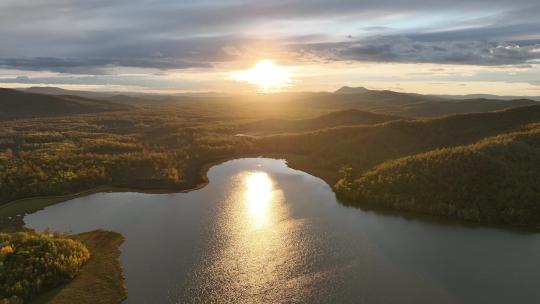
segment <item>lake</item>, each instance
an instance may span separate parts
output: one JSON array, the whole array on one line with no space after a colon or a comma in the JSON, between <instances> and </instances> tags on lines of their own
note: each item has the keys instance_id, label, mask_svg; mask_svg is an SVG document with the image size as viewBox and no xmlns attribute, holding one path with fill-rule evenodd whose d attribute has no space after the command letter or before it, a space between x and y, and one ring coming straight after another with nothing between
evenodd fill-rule
<instances>
[{"instance_id":1,"label":"lake","mask_svg":"<svg viewBox=\"0 0 540 304\"><path fill-rule=\"evenodd\" d=\"M129 295L125 303L422 303L540 303L540 234L510 230L422 220L382 214L344 206L339 203L329 185L320 179L303 172L288 168L285 161L261 158L250 158L229 161L211 168L208 173L209 183L206 187L187 193L164 194L124 193L98 193L53 205L24 218L26 227L76 233L100 228L120 232L126 237L121 256Z\"/></svg>"}]
</instances>

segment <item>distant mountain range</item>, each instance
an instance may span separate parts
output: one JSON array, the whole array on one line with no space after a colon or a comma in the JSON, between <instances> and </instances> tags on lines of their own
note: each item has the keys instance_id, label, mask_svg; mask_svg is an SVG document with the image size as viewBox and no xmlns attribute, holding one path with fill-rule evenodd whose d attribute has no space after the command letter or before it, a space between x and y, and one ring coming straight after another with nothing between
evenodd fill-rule
<instances>
[{"instance_id":1,"label":"distant mountain range","mask_svg":"<svg viewBox=\"0 0 540 304\"><path fill-rule=\"evenodd\" d=\"M329 128L338 126L357 125L368 125L382 123L395 120L403 119L402 117L382 114L378 114L354 109L334 112L309 119L298 119L294 120L280 119L268 119L246 124L240 127L244 132L262 134L267 134L285 132L303 132Z\"/></svg>"},{"instance_id":2,"label":"distant mountain range","mask_svg":"<svg viewBox=\"0 0 540 304\"><path fill-rule=\"evenodd\" d=\"M99 92L76 90L68 90L56 87L31 87L24 89L20 89L19 91L27 93L41 94L52 95L67 95L84 97L88 98L97 99L107 98L116 95L115 93L111 92Z\"/></svg>"},{"instance_id":3,"label":"distant mountain range","mask_svg":"<svg viewBox=\"0 0 540 304\"><path fill-rule=\"evenodd\" d=\"M505 100L526 99L540 101L540 96L521 96L517 95L513 96L495 95L491 94L471 94L459 95L442 94L438 95L423 95L423 96L432 98L436 99L451 100L462 100L469 99L467 100L475 99L498 100ZM357 94L364 93L370 91L374 91L364 88L366 87L354 87L344 86L333 92L336 94ZM421 95L423 94L405 93L411 95Z\"/></svg>"},{"instance_id":4,"label":"distant mountain range","mask_svg":"<svg viewBox=\"0 0 540 304\"><path fill-rule=\"evenodd\" d=\"M70 95L79 96L96 99L116 99L122 102L149 102L166 100L172 97L198 97L202 98L213 97L223 97L230 96L230 94L225 94L213 92L167 94L158 94L135 92L128 92L106 91L101 92L93 91L72 90L68 90L56 87L43 86L45 87L31 87L19 90L24 92L51 95Z\"/></svg>"},{"instance_id":5,"label":"distant mountain range","mask_svg":"<svg viewBox=\"0 0 540 304\"><path fill-rule=\"evenodd\" d=\"M484 112L493 111L522 106L537 105L540 98L532 99L528 97L516 96L517 97L478 94L474 95L463 95L461 99L457 96L445 95L438 96L396 92L392 91L386 91L368 90L362 87L353 88L349 87L343 87L334 92L333 96L336 96L336 101L348 104L352 107L368 111L379 113L384 113L408 117L430 117L477 112Z\"/></svg>"},{"instance_id":6,"label":"distant mountain range","mask_svg":"<svg viewBox=\"0 0 540 304\"><path fill-rule=\"evenodd\" d=\"M526 99L540 101L540 96L505 96L486 94L469 94L467 95L432 95L434 96L446 99L459 99L457 100L466 99L481 99L502 100Z\"/></svg>"},{"instance_id":7,"label":"distant mountain range","mask_svg":"<svg viewBox=\"0 0 540 304\"><path fill-rule=\"evenodd\" d=\"M0 88L0 117L5 118L42 117L91 113L128 110L135 108L129 105L115 103L107 101L91 99L79 96L65 95L51 95L28 93L10 89L4 89Z\"/></svg>"},{"instance_id":8,"label":"distant mountain range","mask_svg":"<svg viewBox=\"0 0 540 304\"><path fill-rule=\"evenodd\" d=\"M141 93L95 92L66 90L54 87L33 87L20 90L22 92L56 97L65 102L67 95L71 101L78 98L85 99L87 104L91 100L100 104L94 109L103 109L109 107L117 107L121 104L126 105L164 105L169 106L190 103L206 102L208 107L215 105L222 105L238 106L255 109L264 107L269 102L279 102L281 106L315 109L320 112L339 111L353 109L381 114L413 118L420 117L430 117L477 112L485 112L538 104L538 101L529 98L491 95L462 95L466 99L461 99L457 96L445 95L437 96L406 93L384 90L370 90L363 87L349 87L345 86L332 93L323 92L283 93L267 95L222 95L215 93L158 95ZM91 110L87 105L78 107L56 108L60 115L72 113L86 113ZM46 115L54 115L55 108L51 106ZM33 106L28 103L26 110ZM47 112L42 109L37 112Z\"/></svg>"}]
</instances>

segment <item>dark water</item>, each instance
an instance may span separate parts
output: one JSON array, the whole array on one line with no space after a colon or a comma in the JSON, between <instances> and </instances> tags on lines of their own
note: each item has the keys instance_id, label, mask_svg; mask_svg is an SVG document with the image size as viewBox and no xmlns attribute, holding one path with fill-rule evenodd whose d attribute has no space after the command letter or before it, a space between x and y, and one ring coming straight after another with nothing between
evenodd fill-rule
<instances>
[{"instance_id":1,"label":"dark water","mask_svg":"<svg viewBox=\"0 0 540 304\"><path fill-rule=\"evenodd\" d=\"M259 159L234 160L214 167L208 172L210 184L201 190L175 194L99 193L52 206L25 218L26 226L38 229L79 232L100 228L121 232L127 239L122 248L121 261L125 271L129 294L128 303L419 303L540 303L540 235L489 228L475 228L414 220L348 208L339 204L329 186L316 177L288 168L283 160Z\"/></svg>"}]
</instances>

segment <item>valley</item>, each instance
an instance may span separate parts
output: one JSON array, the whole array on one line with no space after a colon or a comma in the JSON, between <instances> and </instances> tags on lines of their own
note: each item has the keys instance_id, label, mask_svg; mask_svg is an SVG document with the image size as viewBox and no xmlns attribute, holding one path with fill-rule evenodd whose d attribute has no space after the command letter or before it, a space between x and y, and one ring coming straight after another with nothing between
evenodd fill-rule
<instances>
[{"instance_id":1,"label":"valley","mask_svg":"<svg viewBox=\"0 0 540 304\"><path fill-rule=\"evenodd\" d=\"M487 225L487 235L499 235L498 229L515 227L528 233L537 229L540 221L540 189L535 181L540 177L538 126L540 122L540 105L533 101L423 100L428 97L411 95L400 101L401 93L387 94L380 103L362 96L370 91L359 93L268 95L248 97L175 97L114 96L114 101L91 101L85 97L20 93L32 99L18 99L14 114L35 102L44 102L44 110L30 118L8 113L0 123L0 229L7 232L52 229L84 242L95 256L69 284L39 295L31 303L68 303L75 297L83 296L89 303L130 302L134 299L161 298L166 293L177 299L217 299L218 294L199 295L201 288L229 288L236 293L222 292L233 302L237 294L246 299L264 289L270 298L278 301L289 293L276 288L274 280L254 288L230 286L203 261L186 260L174 275L163 275L165 265L148 260L155 267L154 284L146 285L143 272L132 259L149 259L143 244L172 249L174 254L186 257L195 249L211 255L215 249L203 247L189 231L203 228L186 217L183 235L186 244L173 247L152 239L152 234L135 233L130 218L139 218L156 228L155 221L172 223L176 217L155 216L154 212L183 212L198 214L195 218L205 219L204 211L213 209L223 197L248 204L245 211L235 204L223 206L237 211L208 219L221 232L206 241L223 234L229 222L259 231L236 236L254 241L270 231L263 227L270 221L292 220L286 210L294 210L302 218L311 221L314 212L337 228L342 218L351 213L361 221L375 216L380 221L406 229L420 229L428 234L439 226L449 233L473 235L480 245L483 234L470 234L475 225ZM341 226L331 246L342 246L340 241L367 246L370 242L357 234L355 222ZM269 174L270 199L249 196L249 177ZM443 279L432 265L424 264L433 276L465 302L472 302L480 298L453 289L457 281ZM325 298L347 302L357 295L353 285L337 285L345 294L329 292ZM414 278L419 290L443 302L450 300L421 278ZM355 259L344 252L363 254L358 248L345 246L342 251L321 253L332 259ZM324 224L316 231L296 221L298 233L331 233ZM95 276L106 270L107 265L117 265L109 282ZM102 295L88 295L89 284L106 284ZM299 235L276 223L281 237L296 239ZM376 254L363 261L384 267L388 262ZM302 245L306 251L318 252L323 240ZM278 243L265 243L276 252L293 250ZM312 284L331 286L331 275L325 275ZM69 111L55 111L54 107L59 101L70 103ZM267 259L279 264L278 258L300 258L290 252ZM403 297L426 304L428 299L397 292ZM398 256L409 265L415 264L415 254ZM286 181L299 173L308 184ZM308 194L319 206L308 206L302 197ZM250 255L239 244L227 250L240 250L245 257ZM392 268L404 275L409 271L394 264ZM248 219L237 218L236 212L249 212ZM244 198L238 183L248 183ZM392 248L377 243L386 256ZM258 277L251 266L244 270L252 277ZM523 292L517 285L512 285L512 294ZM351 234L354 239L342 240L341 233ZM258 196L267 186L256 184ZM454 246L469 248L470 244L461 241ZM310 271L317 272L329 265L318 265ZM442 255L443 246L435 245L433 249ZM150 211L148 203L163 205ZM297 282L307 290L309 283L301 280ZM211 276L218 284L199 278ZM228 172L216 177L212 170ZM285 193L292 201L287 203L280 193ZM173 203L169 197L175 197L184 204ZM167 255L162 258L169 263L175 258ZM395 219L406 218L406 223L394 223ZM87 104L108 106L89 109ZM323 201L334 201L329 210ZM363 283L377 289L383 285ZM481 290L487 286L470 282ZM119 263L126 272L125 283ZM80 211L89 214L85 222ZM475 256L472 263L483 264ZM384 276L398 275L389 270ZM364 223L366 229L379 229ZM426 236L430 243L436 244L431 236ZM377 232L372 237L385 238ZM6 103L4 110L14 108ZM284 275L282 280L295 280ZM373 92L380 97L385 92ZM258 263L254 256L250 263Z\"/></svg>"}]
</instances>

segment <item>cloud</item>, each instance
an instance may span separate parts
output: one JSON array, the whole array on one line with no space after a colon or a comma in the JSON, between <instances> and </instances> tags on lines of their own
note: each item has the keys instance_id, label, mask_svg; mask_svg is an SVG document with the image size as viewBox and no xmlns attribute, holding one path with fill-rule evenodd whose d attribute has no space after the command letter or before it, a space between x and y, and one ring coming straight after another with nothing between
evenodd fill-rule
<instances>
[{"instance_id":1,"label":"cloud","mask_svg":"<svg viewBox=\"0 0 540 304\"><path fill-rule=\"evenodd\" d=\"M540 45L521 45L509 42L463 40L453 41L443 41L429 42L414 40L405 36L380 36L351 42L328 43L301 45L294 46L304 53L314 54L323 58L336 61L343 60L373 62L429 63L477 65L521 65L540 58L540 53L536 51Z\"/></svg>"},{"instance_id":2,"label":"cloud","mask_svg":"<svg viewBox=\"0 0 540 304\"><path fill-rule=\"evenodd\" d=\"M386 0L382 1L350 0L335 1L319 0L305 1L299 0L277 1L253 0L203 0L195 1L161 0L157 1L135 0L108 1L60 0L37 1L3 0L0 4L0 41L11 41L0 48L0 67L23 70L48 71L78 74L106 74L109 67L133 67L159 69L210 68L217 63L242 60L242 52L233 52L253 43L268 41L295 54L328 60L403 62L422 62L491 65L523 64L538 59L540 3L536 0L470 0Z\"/></svg>"},{"instance_id":3,"label":"cloud","mask_svg":"<svg viewBox=\"0 0 540 304\"><path fill-rule=\"evenodd\" d=\"M60 86L69 85L92 86L116 86L133 87L163 89L171 88L189 90L201 90L216 85L213 80L203 81L196 80L185 77L177 79L172 79L163 76L149 75L132 75L128 76L106 75L78 75L74 76L30 77L24 75L22 76L0 78L0 84L7 84L43 85L43 84Z\"/></svg>"},{"instance_id":4,"label":"cloud","mask_svg":"<svg viewBox=\"0 0 540 304\"><path fill-rule=\"evenodd\" d=\"M102 45L79 51L72 55L63 57L0 57L0 67L7 68L13 68L22 70L49 71L78 74L100 74L107 73L105 68L116 67L132 67L162 69L209 68L214 63L235 60L238 56L228 51L232 45L241 45L243 37L221 36L219 37L202 37L174 39L156 39L152 38L140 40L119 39L116 43L106 46Z\"/></svg>"},{"instance_id":5,"label":"cloud","mask_svg":"<svg viewBox=\"0 0 540 304\"><path fill-rule=\"evenodd\" d=\"M34 58L0 58L0 67L7 68L13 68L21 70L38 71L53 71L62 73L79 74L107 74L106 68L121 66L126 67L152 68L159 69L174 69L191 68L210 67L209 63L183 61L178 58L146 57L131 57L123 58L119 57L99 58L62 58L40 57Z\"/></svg>"}]
</instances>

